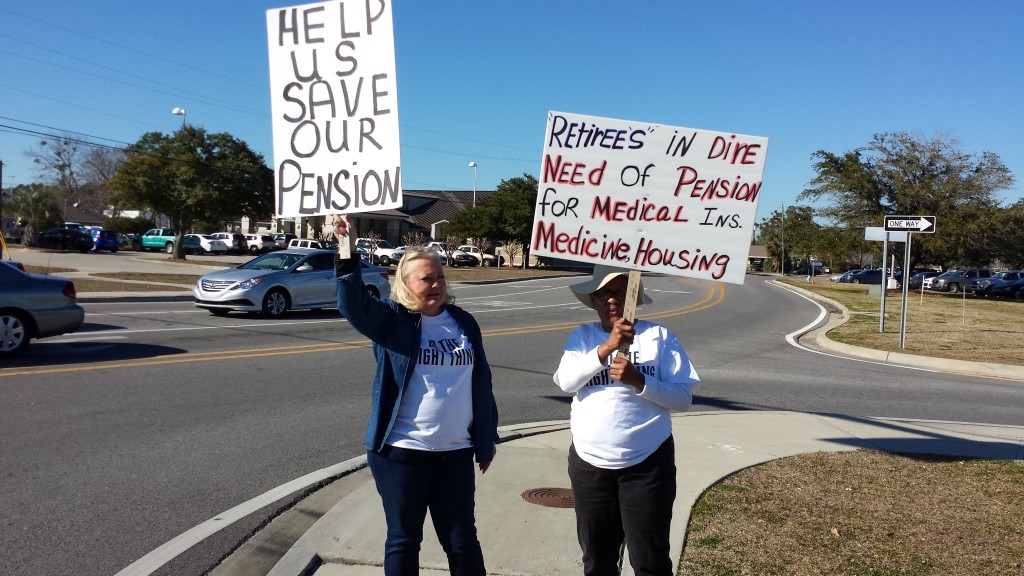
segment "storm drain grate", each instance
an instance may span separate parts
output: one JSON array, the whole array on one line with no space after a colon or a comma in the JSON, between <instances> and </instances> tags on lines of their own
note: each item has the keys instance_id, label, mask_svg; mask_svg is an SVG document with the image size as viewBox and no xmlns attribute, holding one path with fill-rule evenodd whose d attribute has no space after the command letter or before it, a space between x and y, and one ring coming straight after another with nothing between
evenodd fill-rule
<instances>
[{"instance_id":1,"label":"storm drain grate","mask_svg":"<svg viewBox=\"0 0 1024 576\"><path fill-rule=\"evenodd\" d=\"M552 508L574 508L574 499L571 489L563 488L544 487L529 489L522 493L522 497L526 502Z\"/></svg>"}]
</instances>

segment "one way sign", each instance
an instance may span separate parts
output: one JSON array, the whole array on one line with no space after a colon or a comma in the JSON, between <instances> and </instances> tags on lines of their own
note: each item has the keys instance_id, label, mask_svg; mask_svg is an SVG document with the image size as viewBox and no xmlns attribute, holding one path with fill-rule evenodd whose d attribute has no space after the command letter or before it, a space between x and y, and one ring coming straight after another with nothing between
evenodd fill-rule
<instances>
[{"instance_id":1,"label":"one way sign","mask_svg":"<svg viewBox=\"0 0 1024 576\"><path fill-rule=\"evenodd\" d=\"M897 231L903 231L917 233L935 233L935 216L884 216L884 229L886 232Z\"/></svg>"}]
</instances>

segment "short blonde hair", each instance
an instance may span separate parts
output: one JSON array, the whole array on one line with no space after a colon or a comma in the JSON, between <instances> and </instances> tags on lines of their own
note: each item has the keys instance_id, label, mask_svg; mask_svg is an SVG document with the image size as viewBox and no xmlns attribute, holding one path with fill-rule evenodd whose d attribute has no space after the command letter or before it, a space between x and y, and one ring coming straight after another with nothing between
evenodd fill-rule
<instances>
[{"instance_id":1,"label":"short blonde hair","mask_svg":"<svg viewBox=\"0 0 1024 576\"><path fill-rule=\"evenodd\" d=\"M419 260L429 260L438 261L438 252L432 248L418 247L411 247L404 253L396 268L392 298L410 311L418 312L419 303L411 296L405 277L410 263ZM453 304L455 299L446 284L446 295L445 304Z\"/></svg>"}]
</instances>

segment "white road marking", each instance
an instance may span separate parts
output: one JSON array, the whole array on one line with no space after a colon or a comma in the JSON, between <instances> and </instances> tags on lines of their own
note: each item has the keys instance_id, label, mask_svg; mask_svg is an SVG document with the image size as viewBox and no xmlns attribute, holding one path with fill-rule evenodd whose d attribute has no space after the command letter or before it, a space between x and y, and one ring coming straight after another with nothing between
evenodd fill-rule
<instances>
[{"instance_id":1,"label":"white road marking","mask_svg":"<svg viewBox=\"0 0 1024 576\"><path fill-rule=\"evenodd\" d=\"M83 342L90 342L98 340L104 340L127 339L127 336L113 335L108 335L97 333L81 332L59 339L59 343L64 344ZM45 341L50 342L57 340L56 338L49 338Z\"/></svg>"},{"instance_id":2,"label":"white road marking","mask_svg":"<svg viewBox=\"0 0 1024 576\"><path fill-rule=\"evenodd\" d=\"M208 314L207 310L195 308L196 309L176 310L154 311L124 312L92 312L86 311L86 316L128 316L151 315L161 315L172 314L177 315L185 313L191 313L195 314L204 313Z\"/></svg>"},{"instance_id":3,"label":"white road marking","mask_svg":"<svg viewBox=\"0 0 1024 576\"><path fill-rule=\"evenodd\" d=\"M114 335L159 332L192 331L249 328L265 328L272 329L277 326L310 324L333 323L348 322L343 318L336 319L312 320L305 321L241 324L218 326L167 327L151 329L136 329L134 330L124 329L105 331L105 333ZM68 341L58 336L46 339L49 341L60 341L61 343ZM83 336L89 333L76 333L72 338ZM97 336L100 337L116 337L114 336Z\"/></svg>"},{"instance_id":4,"label":"white road marking","mask_svg":"<svg viewBox=\"0 0 1024 576\"><path fill-rule=\"evenodd\" d=\"M147 554L119 572L114 576L147 576L158 570L174 558L215 533L250 514L287 496L329 478L339 476L365 466L366 456L360 456L311 473L274 488L261 495L228 510L188 530Z\"/></svg>"},{"instance_id":5,"label":"white road marking","mask_svg":"<svg viewBox=\"0 0 1024 576\"><path fill-rule=\"evenodd\" d=\"M765 280L767 284L786 290L810 302L819 308L820 313L815 320L803 327L785 336L787 342L792 346L805 351L830 357L882 366L928 372L933 373L942 373L939 370L882 362L834 354L809 348L797 342L796 338L808 332L820 323L822 319L830 313L815 300L787 287L776 284L769 280Z\"/></svg>"}]
</instances>

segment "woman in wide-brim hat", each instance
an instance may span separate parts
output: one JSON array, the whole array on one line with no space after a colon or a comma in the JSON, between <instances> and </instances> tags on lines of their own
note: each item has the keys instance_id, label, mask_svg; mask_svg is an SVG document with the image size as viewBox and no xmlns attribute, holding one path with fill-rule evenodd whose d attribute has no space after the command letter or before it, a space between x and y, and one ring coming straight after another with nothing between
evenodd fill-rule
<instances>
[{"instance_id":1,"label":"woman in wide-brim hat","mask_svg":"<svg viewBox=\"0 0 1024 576\"><path fill-rule=\"evenodd\" d=\"M598 321L582 324L569 337L553 381L564 391L575 395L571 410L572 444L569 451L569 473L575 500L578 536L586 575L616 573L620 546L625 541L635 573L671 575L673 564L668 550L672 505L677 489L671 412L688 410L692 402L692 389L700 380L677 337L663 325L641 319L631 323L624 319L629 270L598 263L590 280L569 287L582 304L597 311ZM641 281L635 302L639 306L653 303ZM615 353L622 347L628 348L624 356Z\"/></svg>"}]
</instances>

